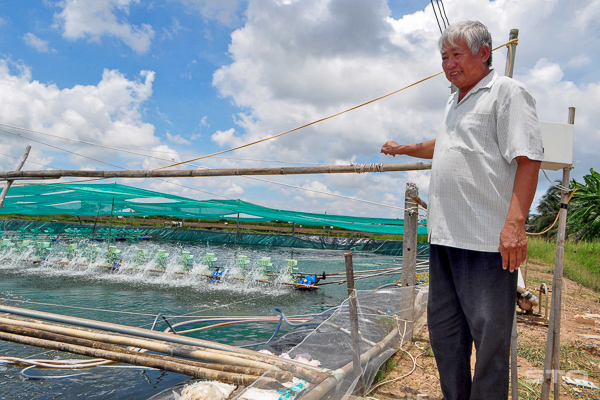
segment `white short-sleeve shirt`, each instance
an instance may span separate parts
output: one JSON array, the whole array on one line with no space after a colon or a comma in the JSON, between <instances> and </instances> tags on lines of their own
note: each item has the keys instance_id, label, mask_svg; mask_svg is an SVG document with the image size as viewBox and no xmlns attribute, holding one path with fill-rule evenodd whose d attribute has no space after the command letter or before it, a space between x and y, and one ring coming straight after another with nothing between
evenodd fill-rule
<instances>
[{"instance_id":1,"label":"white short-sleeve shirt","mask_svg":"<svg viewBox=\"0 0 600 400\"><path fill-rule=\"evenodd\" d=\"M515 157L525 156L533 160L543 160L542 139L534 99L524 85L507 77L500 77L492 70L458 103L458 92L450 96L441 128L436 139L429 192L428 227L430 243L478 251L498 252L500 233L504 225L510 204L517 165Z\"/></svg>"}]
</instances>

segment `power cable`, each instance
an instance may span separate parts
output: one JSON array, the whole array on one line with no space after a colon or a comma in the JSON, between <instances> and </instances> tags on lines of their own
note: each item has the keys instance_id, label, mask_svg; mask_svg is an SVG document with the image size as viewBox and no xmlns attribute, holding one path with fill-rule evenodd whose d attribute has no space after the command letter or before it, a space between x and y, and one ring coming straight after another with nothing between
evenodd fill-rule
<instances>
[{"instance_id":1,"label":"power cable","mask_svg":"<svg viewBox=\"0 0 600 400\"><path fill-rule=\"evenodd\" d=\"M440 2L437 0L436 1L436 3L438 7L438 10L440 14L441 19L445 30L447 27L446 22L442 14L442 10L440 6Z\"/></svg>"},{"instance_id":2,"label":"power cable","mask_svg":"<svg viewBox=\"0 0 600 400\"><path fill-rule=\"evenodd\" d=\"M28 160L26 161L29 163L39 165L42 167L44 167L52 169L58 169L51 166L49 165L51 164L43 164ZM16 159L20 159L20 157L17 157L12 155L1 153L0 154L0 155Z\"/></svg>"},{"instance_id":3,"label":"power cable","mask_svg":"<svg viewBox=\"0 0 600 400\"><path fill-rule=\"evenodd\" d=\"M317 193L346 199L354 201L377 205L397 209L404 210L404 208L394 206L370 201L323 191L319 191L314 189L304 188L299 186L286 184L270 180L246 176L244 178L257 180L269 183ZM0 132L4 132L9 134L29 140L60 150L106 164L124 170L125 168L86 156L55 146L15 133L0 129ZM180 187L196 191L213 196L220 197L229 200L236 200L229 197L176 183L166 179L158 178L152 178ZM39 133L48 136L62 138L57 136L23 129L24 130L33 133ZM191 166L195 166L202 169L209 169L208 167L192 164L188 164ZM162 158L153 156L146 156L148 157L166 161L169 161ZM82 182L102 180L103 178L99 179L86 180ZM93 144L89 142L79 141L88 144ZM137 153L128 152L133 154L142 155ZM64 138L71 141L73 139Z\"/></svg>"},{"instance_id":4,"label":"power cable","mask_svg":"<svg viewBox=\"0 0 600 400\"><path fill-rule=\"evenodd\" d=\"M111 146L99 143L70 138L29 129L0 123L1 126L26 132L51 137L62 140L65 140L77 143L81 143L108 149L125 152L131 154L158 159L166 161L174 161L173 159L167 160L168 159L163 159L150 155L129 151L127 150L134 149L155 153L164 153L171 154L196 156L199 154L193 153L183 153L175 151L168 151L149 149L145 149L126 147ZM270 160L246 158L224 157L214 157L217 158L248 161L256 161L276 163L289 164L312 165L326 165L323 163L291 162L290 161Z\"/></svg>"},{"instance_id":5,"label":"power cable","mask_svg":"<svg viewBox=\"0 0 600 400\"><path fill-rule=\"evenodd\" d=\"M22 135L18 133L11 132L0 128L0 132L2 132L31 141L46 146L75 155L84 158L88 159L104 164L112 166L116 168L125 169L117 165L103 161L68 150L33 139Z\"/></svg>"},{"instance_id":6,"label":"power cable","mask_svg":"<svg viewBox=\"0 0 600 400\"><path fill-rule=\"evenodd\" d=\"M450 23L446 14L445 7L443 3L443 0L439 0L439 3L441 3L443 12L444 15L448 24L449 27L450 25Z\"/></svg>"},{"instance_id":7,"label":"power cable","mask_svg":"<svg viewBox=\"0 0 600 400\"><path fill-rule=\"evenodd\" d=\"M297 189L345 199L360 202L396 209L404 210L404 208L376 202L360 199L354 197L341 195L329 192L326 192L283 183L254 177L245 176L244 178L256 180ZM120 169L125 169L125 168L76 153L39 141L27 137L17 133L13 133L2 129L0 131L42 144L53 148L67 152L113 166ZM179 184L165 179L157 178L153 178L173 185L215 196L230 200L236 200L226 196ZM63 139L94 145L98 145L101 147L110 147L89 142L66 138L58 136L10 126L13 128L20 129L31 133L35 133L56 138ZM166 161L170 161L163 158L152 156L147 156L142 154L131 152L127 152L129 153ZM192 164L188 164L191 166L195 166L201 169L209 169L208 167ZM4 124L0 124L0 126L7 126ZM100 179L92 179L94 181ZM89 180L85 180L87 183Z\"/></svg>"},{"instance_id":8,"label":"power cable","mask_svg":"<svg viewBox=\"0 0 600 400\"><path fill-rule=\"evenodd\" d=\"M444 34L443 33L437 14L435 7L433 3L433 0L430 0L432 7L436 20L437 23L440 31L440 34Z\"/></svg>"}]
</instances>

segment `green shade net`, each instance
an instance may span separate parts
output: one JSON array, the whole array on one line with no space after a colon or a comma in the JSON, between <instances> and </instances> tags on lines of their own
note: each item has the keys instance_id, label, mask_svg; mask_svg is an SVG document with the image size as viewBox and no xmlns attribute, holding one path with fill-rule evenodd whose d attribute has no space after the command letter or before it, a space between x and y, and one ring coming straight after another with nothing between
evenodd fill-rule
<instances>
[{"instance_id":1,"label":"green shade net","mask_svg":"<svg viewBox=\"0 0 600 400\"><path fill-rule=\"evenodd\" d=\"M193 219L219 219L238 220L248 222L260 222L279 221L311 226L331 226L356 231L402 235L404 230L403 220L399 219L371 218L300 212L273 209L238 200L208 200L202 201L116 184L53 184L49 185L34 185L10 188L0 214L49 215L58 215L62 214L82 216L110 215L112 209L114 215L141 217L146 216L166 216ZM426 227L420 224L417 234L426 234Z\"/></svg>"}]
</instances>

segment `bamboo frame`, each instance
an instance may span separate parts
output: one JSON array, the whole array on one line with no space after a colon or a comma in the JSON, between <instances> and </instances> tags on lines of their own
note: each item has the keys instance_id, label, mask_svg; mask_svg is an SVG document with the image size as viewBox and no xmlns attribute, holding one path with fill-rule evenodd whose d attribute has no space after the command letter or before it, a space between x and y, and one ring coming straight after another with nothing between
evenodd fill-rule
<instances>
[{"instance_id":1,"label":"bamboo frame","mask_svg":"<svg viewBox=\"0 0 600 400\"><path fill-rule=\"evenodd\" d=\"M20 171L23 166L24 165L27 158L32 147L28 145L25 150L23 155L22 156L19 160L16 167L15 166L16 171ZM14 180L8 179L6 182L5 186L0 194L0 210L2 207L8 191Z\"/></svg>"},{"instance_id":2,"label":"bamboo frame","mask_svg":"<svg viewBox=\"0 0 600 400\"><path fill-rule=\"evenodd\" d=\"M33 322L17 319L14 316L6 318L0 317L0 324L10 325L39 330L69 336L75 338L86 339L113 345L118 345L131 346L170 355L203 361L212 367L204 366L207 368L218 369L220 364L235 367L234 369L243 368L265 372L274 366L269 363L265 363L232 356L225 354L219 354L199 349L195 347L183 345L176 345L163 342L120 335L102 333L94 331L71 328L60 325L44 323L40 321Z\"/></svg>"},{"instance_id":3,"label":"bamboo frame","mask_svg":"<svg viewBox=\"0 0 600 400\"><path fill-rule=\"evenodd\" d=\"M7 325L0 325L0 339L16 343L35 346L60 351L64 351L96 358L101 358L115 361L161 369L203 379L219 381L236 385L248 386L257 380L259 376L213 370L202 367L202 363L151 354L143 354L111 345L85 339L74 339L67 336L45 332L28 328L14 327ZM268 377L263 377L260 379L271 384L279 385L278 380ZM10 334L8 331L16 332Z\"/></svg>"},{"instance_id":4,"label":"bamboo frame","mask_svg":"<svg viewBox=\"0 0 600 400\"><path fill-rule=\"evenodd\" d=\"M254 168L210 169L176 170L139 170L105 171L61 170L4 171L0 171L0 180L35 180L58 179L65 177L88 178L159 178L192 177L237 176L266 175L291 175L314 174L347 173L388 172L400 171L423 170L431 169L431 162L411 162L413 163L351 165L347 166L335 165L311 167Z\"/></svg>"},{"instance_id":5,"label":"bamboo frame","mask_svg":"<svg viewBox=\"0 0 600 400\"><path fill-rule=\"evenodd\" d=\"M82 318L64 316L50 313L0 305L0 311L32 318L38 318L50 321L76 325L99 330L134 336L160 340L166 342L195 346L198 350L245 359L262 362L267 364L276 365L279 369L291 372L305 380L311 381L318 380L325 371L323 369L314 367L291 360L288 360L246 349L205 340L149 330L105 322L101 322Z\"/></svg>"},{"instance_id":6,"label":"bamboo frame","mask_svg":"<svg viewBox=\"0 0 600 400\"><path fill-rule=\"evenodd\" d=\"M563 177L561 195L561 203L559 213L559 222L557 236L557 244L556 248L554 272L552 286L552 294L550 315L548 328L545 357L540 400L549 400L550 386L554 378L553 392L555 400L559 400L561 379L560 374L560 340L561 318L562 296L562 284L564 269L564 253L566 237L567 209L569 198L568 188L572 166L568 166L563 169ZM568 124L574 124L575 116L575 107L569 107Z\"/></svg>"}]
</instances>

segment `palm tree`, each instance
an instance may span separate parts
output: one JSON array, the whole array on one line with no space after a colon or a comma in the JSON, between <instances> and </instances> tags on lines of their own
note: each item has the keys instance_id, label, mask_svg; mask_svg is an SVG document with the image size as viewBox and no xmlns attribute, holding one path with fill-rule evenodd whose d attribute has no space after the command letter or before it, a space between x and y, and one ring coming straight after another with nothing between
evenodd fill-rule
<instances>
[{"instance_id":1,"label":"palm tree","mask_svg":"<svg viewBox=\"0 0 600 400\"><path fill-rule=\"evenodd\" d=\"M590 174L583 177L585 184L577 182L573 179L572 183L577 189L572 199L573 212L568 215L568 220L571 225L569 230L575 235L575 239L588 240L600 238L600 174L591 167Z\"/></svg>"},{"instance_id":2,"label":"palm tree","mask_svg":"<svg viewBox=\"0 0 600 400\"><path fill-rule=\"evenodd\" d=\"M529 224L535 226L535 232L541 232L553 225L560 209L561 190L559 186L563 183L559 180L556 180L554 185L550 187L542 197L536 209L537 214L531 216ZM557 223L554 227L544 234L545 237L554 237L557 233Z\"/></svg>"}]
</instances>

